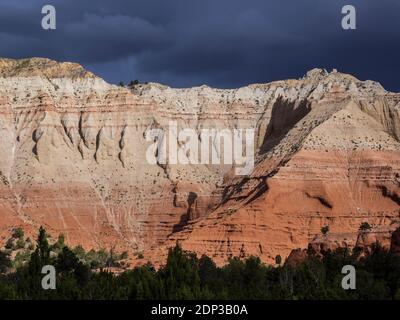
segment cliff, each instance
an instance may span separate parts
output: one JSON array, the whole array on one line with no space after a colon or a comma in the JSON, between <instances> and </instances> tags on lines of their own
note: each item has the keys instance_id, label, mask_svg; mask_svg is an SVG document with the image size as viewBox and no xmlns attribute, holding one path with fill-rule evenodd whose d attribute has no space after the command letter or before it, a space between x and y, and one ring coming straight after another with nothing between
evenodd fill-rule
<instances>
[{"instance_id":1,"label":"cliff","mask_svg":"<svg viewBox=\"0 0 400 320\"><path fill-rule=\"evenodd\" d=\"M221 264L232 256L256 255L270 264L278 254L285 258L294 248L304 248L321 233L321 227L329 226L330 234L337 242L352 245L356 244L360 223L366 222L384 232L391 232L399 226L400 202L400 95L385 91L377 82L359 80L350 75L317 69L310 71L301 79L258 84L231 90L214 89L204 86L187 89L175 89L152 83L123 88L111 85L76 64L55 62L47 59L34 58L21 60L0 59L0 149L0 234L4 238L15 226L23 226L28 233L43 225L50 234L65 233L67 243L82 244L87 248L103 247L129 250L133 256L142 251L145 259L134 259L135 263L149 260L156 264L163 263L167 248L179 241L184 249L208 255ZM149 163L145 155L150 143L146 135L150 129L166 129L172 120L181 128L193 128L198 134L202 128L255 129L255 164L250 176L236 176L232 165Z\"/></svg>"}]
</instances>

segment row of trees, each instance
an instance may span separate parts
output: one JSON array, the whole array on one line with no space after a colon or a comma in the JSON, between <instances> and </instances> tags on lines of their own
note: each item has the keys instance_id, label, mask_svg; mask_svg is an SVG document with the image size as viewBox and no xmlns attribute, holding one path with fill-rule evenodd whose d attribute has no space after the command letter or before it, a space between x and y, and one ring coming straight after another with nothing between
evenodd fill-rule
<instances>
[{"instance_id":1,"label":"row of trees","mask_svg":"<svg viewBox=\"0 0 400 320\"><path fill-rule=\"evenodd\" d=\"M395 299L400 298L400 258L376 244L370 254L360 258L360 251L351 252L345 249L339 249L334 252L325 252L322 257L317 257L310 253L303 262L294 267L286 265L273 267L265 265L257 257L251 257L243 261L235 258L231 259L224 267L217 267L209 257L205 256L198 258L194 255L183 251L178 245L170 250L165 267L156 270L149 264L129 270L117 275L103 270L93 270L91 265L78 257L74 251L64 245L56 256L50 255L50 248L45 231L41 227L35 249L30 256L29 262L10 272L11 261L5 252L0 252L0 299L7 299ZM42 265L54 265L57 271L56 290L44 290L41 286L42 275L41 271ZM340 284L344 275L341 272L343 265L354 265L357 272L357 290L344 290Z\"/></svg>"}]
</instances>

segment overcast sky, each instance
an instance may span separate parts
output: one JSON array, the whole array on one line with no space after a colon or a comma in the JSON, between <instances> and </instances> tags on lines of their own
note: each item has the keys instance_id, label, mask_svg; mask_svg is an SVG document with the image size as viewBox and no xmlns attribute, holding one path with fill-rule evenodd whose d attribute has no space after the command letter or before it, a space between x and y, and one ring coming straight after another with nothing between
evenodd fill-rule
<instances>
[{"instance_id":1,"label":"overcast sky","mask_svg":"<svg viewBox=\"0 0 400 320\"><path fill-rule=\"evenodd\" d=\"M400 92L400 0L175 0L78 0L41 1L37 0L0 0L0 56L16 58L39 56L64 61L74 61L110 82L134 80L160 82L177 88L204 84L223 88L236 87L257 82L268 82L272 80L301 77L306 71L314 67L335 68L343 72L351 73L361 79L372 79L380 82L389 90ZM44 31L41 27L41 7L46 4L54 5L57 11L57 29ZM357 30L342 30L341 25L341 8L347 4L355 5L357 12Z\"/></svg>"}]
</instances>

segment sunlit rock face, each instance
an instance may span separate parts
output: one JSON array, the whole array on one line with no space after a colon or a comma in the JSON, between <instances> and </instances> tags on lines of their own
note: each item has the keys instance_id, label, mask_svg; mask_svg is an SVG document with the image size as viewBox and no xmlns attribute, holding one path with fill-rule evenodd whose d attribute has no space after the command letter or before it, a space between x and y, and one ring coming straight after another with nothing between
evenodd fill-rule
<instances>
[{"instance_id":1,"label":"sunlit rock face","mask_svg":"<svg viewBox=\"0 0 400 320\"><path fill-rule=\"evenodd\" d=\"M74 63L60 63L46 59L34 58L21 60L0 59L0 233L5 241L11 229L22 225L28 233L34 233L41 224L53 237L63 232L69 245L81 244L86 248L114 248L127 250L131 253L143 252L145 259L157 264L164 263L166 249L178 240L185 249L208 255L221 265L230 257L256 255L269 264L278 254L285 258L293 248L301 248L320 235L321 226L329 226L330 237L340 244L356 245L360 223L366 222L383 232L391 232L399 226L400 202L400 95L387 92L377 83L370 81L362 82L349 75L317 69L311 71L302 79L251 85L243 88L228 90L213 89L206 86L186 89L175 89L153 83L126 88L111 85ZM152 142L148 137L149 130L160 129L166 133L171 122L176 123L179 130L187 128L195 130L199 137L202 129L254 129L255 165L249 176L237 176L233 165L150 163L146 155ZM209 148L218 150L219 142L213 139Z\"/></svg>"}]
</instances>

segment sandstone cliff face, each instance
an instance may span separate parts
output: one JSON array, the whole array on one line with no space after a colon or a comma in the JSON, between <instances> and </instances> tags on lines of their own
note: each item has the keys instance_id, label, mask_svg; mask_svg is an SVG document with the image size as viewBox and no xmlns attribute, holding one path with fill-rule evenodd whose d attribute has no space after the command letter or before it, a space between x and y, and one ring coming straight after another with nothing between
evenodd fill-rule
<instances>
[{"instance_id":1,"label":"sandstone cliff face","mask_svg":"<svg viewBox=\"0 0 400 320\"><path fill-rule=\"evenodd\" d=\"M111 85L75 64L36 58L21 60L0 59L0 149L0 231L3 236L13 227L21 225L29 232L43 225L53 236L63 231L69 244L82 244L86 247L114 247L127 249L132 253L144 251L145 260L162 264L167 247L179 240L185 249L207 254L221 264L231 256L258 255L266 262L272 262L276 255L287 256L292 249L305 246L319 234L322 226L329 225L331 235L346 243L356 243L358 226L363 222L391 231L399 225L400 203L400 95L386 92L378 83L368 81L362 82L349 75L312 70L302 79L252 85L234 90L213 89L206 86L188 89L175 89L152 83L128 89ZM192 128L198 131L202 128L255 128L256 164L250 176L235 176L232 166L165 164L150 164L146 159L146 152L150 143L145 137L148 130L154 128L166 129L170 121L176 121L179 128Z\"/></svg>"},{"instance_id":2,"label":"sandstone cliff face","mask_svg":"<svg viewBox=\"0 0 400 320\"><path fill-rule=\"evenodd\" d=\"M314 69L304 80L298 82L295 92L300 91L308 81L317 81L305 100L284 95L292 91L291 82L286 82L287 87L280 99L276 99L271 105L264 141L260 146L256 167L250 177L230 180L225 186L221 205L205 218L190 224L181 232L170 236L168 246L178 240L185 249L209 255L222 265L229 256L258 256L268 263L273 263L276 255L281 255L284 259L294 248L307 248L309 242L314 241L314 246L321 235L321 227L330 226L329 239L320 239L321 245L333 248L340 246L354 247L360 240L358 230L362 222L367 222L374 227L373 237L387 247L390 243L390 234L399 225L400 201L400 146L397 128L400 122L399 113L399 96L386 92L375 83L358 81L346 75L338 74L326 74Z\"/></svg>"}]
</instances>

